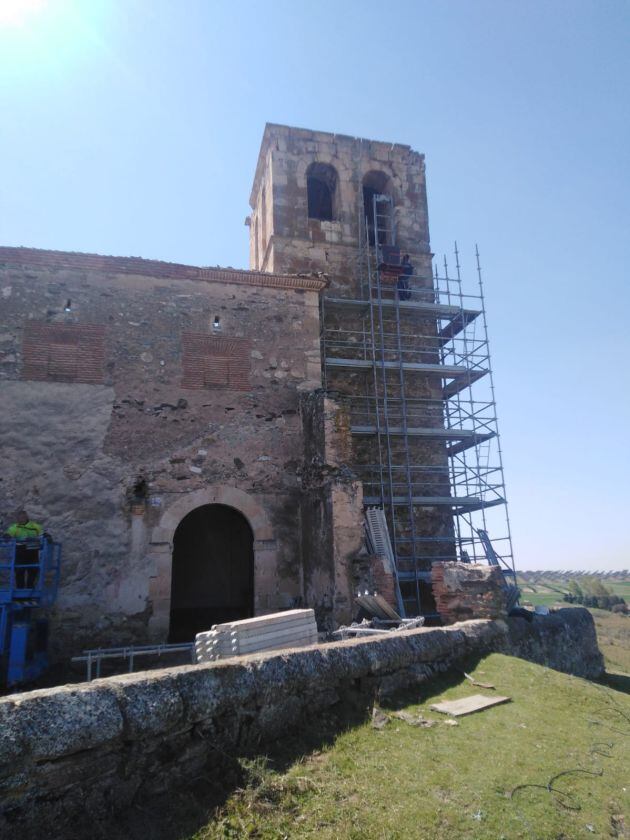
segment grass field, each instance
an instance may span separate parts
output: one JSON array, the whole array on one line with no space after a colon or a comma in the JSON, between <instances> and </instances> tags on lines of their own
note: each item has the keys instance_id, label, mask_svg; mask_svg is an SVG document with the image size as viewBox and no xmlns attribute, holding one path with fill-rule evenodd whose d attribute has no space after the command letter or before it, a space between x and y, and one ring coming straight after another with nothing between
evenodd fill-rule
<instances>
[{"instance_id":1,"label":"grass field","mask_svg":"<svg viewBox=\"0 0 630 840\"><path fill-rule=\"evenodd\" d=\"M473 671L478 680L495 684L498 692L512 697L510 703L459 719L456 726L428 708L432 702L492 691L474 688L462 677L450 683L432 683L425 693L408 698L403 710L435 722L428 728L413 726L393 716L381 731L367 723L355 725L328 741L324 736L316 746L284 740L283 749L287 751L249 765L250 783L232 793L213 819L193 836L197 840L224 838L300 838L382 840L413 838L420 840L546 838L570 840L595 837L626 837L630 829L630 695L512 658L492 653ZM617 686L629 690L630 679L618 678ZM551 792L545 787L552 777L570 771L553 783ZM606 633L617 632L606 624Z\"/></svg>"},{"instance_id":2,"label":"grass field","mask_svg":"<svg viewBox=\"0 0 630 840\"><path fill-rule=\"evenodd\" d=\"M533 583L529 581L518 580L523 600L531 602L534 606L539 605L550 606L558 601L562 602L563 594L568 591L567 583L564 579L545 578ZM603 580L603 584L611 593L623 597L630 605L630 581L613 581ZM581 578L575 578L579 582Z\"/></svg>"}]
</instances>

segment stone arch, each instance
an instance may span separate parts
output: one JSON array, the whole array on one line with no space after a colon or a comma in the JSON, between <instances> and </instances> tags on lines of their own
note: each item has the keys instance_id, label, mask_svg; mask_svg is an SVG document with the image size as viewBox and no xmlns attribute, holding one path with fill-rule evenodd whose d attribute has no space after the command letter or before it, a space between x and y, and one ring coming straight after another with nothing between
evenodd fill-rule
<instances>
[{"instance_id":1,"label":"stone arch","mask_svg":"<svg viewBox=\"0 0 630 840\"><path fill-rule=\"evenodd\" d=\"M273 531L269 520L265 511L253 496L237 488L226 485L216 485L190 493L184 494L164 511L158 526L154 529L151 542L167 542L172 544L175 531L181 520L189 513L199 507L210 504L222 504L234 508L244 515L253 531L255 541L273 539Z\"/></svg>"},{"instance_id":2,"label":"stone arch","mask_svg":"<svg viewBox=\"0 0 630 840\"><path fill-rule=\"evenodd\" d=\"M334 208L334 220L332 224L340 223L350 218L354 204L354 187L352 183L351 172L341 158L328 154L319 153L314 155L302 158L297 162L296 171L296 184L303 197L305 216L308 212L307 172L313 165L329 166L335 170L337 177L336 191L337 195Z\"/></svg>"},{"instance_id":3,"label":"stone arch","mask_svg":"<svg viewBox=\"0 0 630 840\"><path fill-rule=\"evenodd\" d=\"M274 571L277 564L277 553L272 526L266 511L253 496L237 488L226 485L216 485L190 493L183 494L165 509L158 524L151 531L149 564L152 571L149 588L152 613L149 623L150 636L159 640L165 639L168 632L171 601L172 558L175 530L188 513L206 505L219 504L234 508L245 517L252 531L254 540L254 610L257 614L273 605L274 592L270 589L275 579Z\"/></svg>"}]
</instances>

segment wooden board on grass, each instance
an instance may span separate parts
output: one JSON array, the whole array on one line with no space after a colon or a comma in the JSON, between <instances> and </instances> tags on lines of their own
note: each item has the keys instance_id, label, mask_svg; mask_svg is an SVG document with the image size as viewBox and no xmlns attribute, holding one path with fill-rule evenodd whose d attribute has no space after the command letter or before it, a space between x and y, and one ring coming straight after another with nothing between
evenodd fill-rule
<instances>
[{"instance_id":1,"label":"wooden board on grass","mask_svg":"<svg viewBox=\"0 0 630 840\"><path fill-rule=\"evenodd\" d=\"M511 698L503 696L486 696L477 694L462 699L437 703L430 706L431 710L454 716L461 716L473 713L497 705L509 702Z\"/></svg>"}]
</instances>

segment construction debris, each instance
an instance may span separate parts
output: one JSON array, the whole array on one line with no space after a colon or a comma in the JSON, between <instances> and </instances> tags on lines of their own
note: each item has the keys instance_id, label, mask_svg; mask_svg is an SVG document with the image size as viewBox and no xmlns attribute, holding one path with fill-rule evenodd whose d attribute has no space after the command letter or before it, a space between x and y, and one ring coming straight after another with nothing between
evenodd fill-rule
<instances>
[{"instance_id":1,"label":"construction debris","mask_svg":"<svg viewBox=\"0 0 630 840\"><path fill-rule=\"evenodd\" d=\"M372 711L372 720L371 724L373 728L381 730L389 723L390 719L389 715L386 714L376 707L374 707Z\"/></svg>"},{"instance_id":2,"label":"construction debris","mask_svg":"<svg viewBox=\"0 0 630 840\"><path fill-rule=\"evenodd\" d=\"M437 725L438 721L427 719L421 714L413 715L403 710L393 713L393 717L397 718L412 726L424 728L430 728Z\"/></svg>"},{"instance_id":3,"label":"construction debris","mask_svg":"<svg viewBox=\"0 0 630 840\"><path fill-rule=\"evenodd\" d=\"M371 620L365 619L359 623L355 622L349 626L341 626L331 634L332 638L338 640L343 640L354 637L361 637L385 635L393 631L417 629L423 626L425 620L422 616L412 619L384 620L376 618Z\"/></svg>"},{"instance_id":4,"label":"construction debris","mask_svg":"<svg viewBox=\"0 0 630 840\"><path fill-rule=\"evenodd\" d=\"M197 635L195 641L196 663L265 651L300 647L316 644L318 640L314 609L297 609L213 626L211 630Z\"/></svg>"},{"instance_id":5,"label":"construction debris","mask_svg":"<svg viewBox=\"0 0 630 840\"><path fill-rule=\"evenodd\" d=\"M492 684L488 684L477 681L475 678L465 672L462 672L465 678L470 681L472 685L486 689L496 690L496 686Z\"/></svg>"},{"instance_id":6,"label":"construction debris","mask_svg":"<svg viewBox=\"0 0 630 840\"><path fill-rule=\"evenodd\" d=\"M452 701L444 701L430 706L431 710L451 715L457 717L462 716L497 705L510 702L511 698L502 696L496 696L490 697L482 695L473 695L468 697Z\"/></svg>"},{"instance_id":7,"label":"construction debris","mask_svg":"<svg viewBox=\"0 0 630 840\"><path fill-rule=\"evenodd\" d=\"M355 599L356 603L360 606L367 612L376 617L385 620L392 620L398 622L402 621L401 616L388 604L386 600L376 593L370 595L366 590L363 594L359 593Z\"/></svg>"}]
</instances>

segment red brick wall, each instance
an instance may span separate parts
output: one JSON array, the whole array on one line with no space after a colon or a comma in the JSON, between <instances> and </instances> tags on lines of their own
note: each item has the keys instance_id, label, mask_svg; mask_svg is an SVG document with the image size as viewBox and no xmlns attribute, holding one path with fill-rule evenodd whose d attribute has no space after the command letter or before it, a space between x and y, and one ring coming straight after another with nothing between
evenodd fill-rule
<instances>
[{"instance_id":1,"label":"red brick wall","mask_svg":"<svg viewBox=\"0 0 630 840\"><path fill-rule=\"evenodd\" d=\"M97 325L49 324L38 322L28 322L25 328L23 347L23 362L21 378L26 380L70 382L96 384L102 383L103 377L105 327Z\"/></svg>"},{"instance_id":2,"label":"red brick wall","mask_svg":"<svg viewBox=\"0 0 630 840\"><path fill-rule=\"evenodd\" d=\"M217 387L238 391L246 391L250 389L250 341L242 338L230 338L209 336L202 333L183 332L182 337L182 387L192 389L200 389Z\"/></svg>"}]
</instances>

